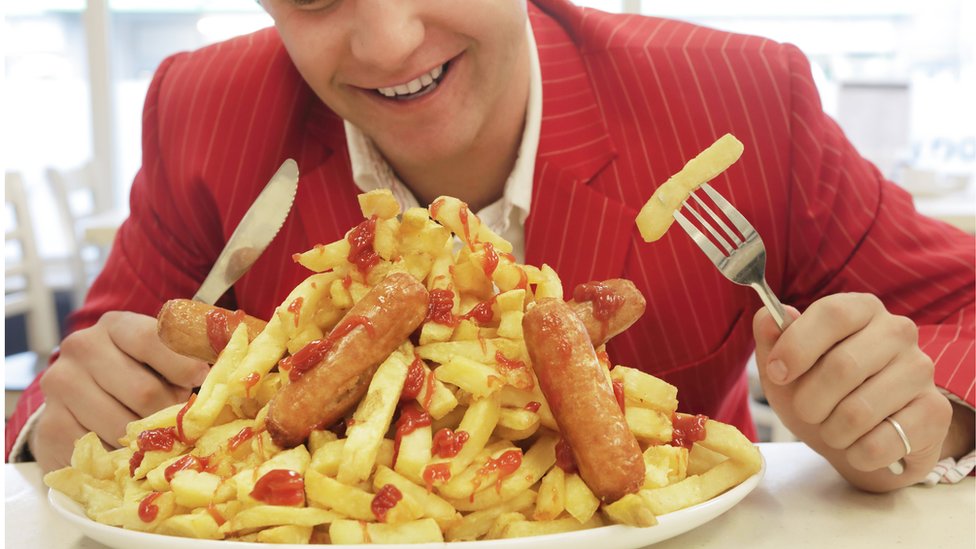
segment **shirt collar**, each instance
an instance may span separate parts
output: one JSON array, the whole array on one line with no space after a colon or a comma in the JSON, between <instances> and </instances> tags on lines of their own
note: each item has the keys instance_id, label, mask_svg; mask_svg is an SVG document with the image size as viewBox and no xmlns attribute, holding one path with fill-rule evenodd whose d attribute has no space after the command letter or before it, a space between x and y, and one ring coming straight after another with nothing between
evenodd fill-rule
<instances>
[{"instance_id":1,"label":"shirt collar","mask_svg":"<svg viewBox=\"0 0 976 549\"><path fill-rule=\"evenodd\" d=\"M530 23L526 21L527 44L529 49L530 69L530 87L523 133L515 165L506 182L503 197L475 214L494 231L499 234L507 232L513 216L521 227L530 212L535 161L539 142L542 113L542 89L541 72L537 47ZM389 189L400 204L402 210L420 205L413 194L398 178L370 139L354 125L345 120L345 132L354 181L357 187L364 192L380 189Z\"/></svg>"}]
</instances>

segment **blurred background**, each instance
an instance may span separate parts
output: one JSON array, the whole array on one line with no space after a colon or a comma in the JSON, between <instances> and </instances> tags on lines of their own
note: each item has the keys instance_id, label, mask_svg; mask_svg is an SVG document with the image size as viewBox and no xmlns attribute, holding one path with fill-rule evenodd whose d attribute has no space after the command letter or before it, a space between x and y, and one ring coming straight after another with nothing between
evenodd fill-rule
<instances>
[{"instance_id":1,"label":"blurred background","mask_svg":"<svg viewBox=\"0 0 976 549\"><path fill-rule=\"evenodd\" d=\"M1 91L3 140L0 159L6 170L5 377L8 408L59 340L65 315L82 300L89 281L97 273L118 223L126 216L128 190L140 162L141 107L153 72L166 55L196 48L272 24L253 0L6 0L1 39L5 50L4 76ZM915 194L920 210L970 231L976 230L976 2L969 0L822 0L818 2L680 0L575 0L578 4L615 12L629 12L682 19L722 29L764 36L798 45L812 61L826 111L835 117L864 155L874 161L887 176Z\"/></svg>"}]
</instances>

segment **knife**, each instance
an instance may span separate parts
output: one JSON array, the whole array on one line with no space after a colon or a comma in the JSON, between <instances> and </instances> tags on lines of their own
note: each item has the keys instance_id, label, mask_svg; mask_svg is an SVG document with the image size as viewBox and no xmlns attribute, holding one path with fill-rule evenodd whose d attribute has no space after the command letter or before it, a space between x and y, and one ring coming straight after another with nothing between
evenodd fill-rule
<instances>
[{"instance_id":1,"label":"knife","mask_svg":"<svg viewBox=\"0 0 976 549\"><path fill-rule=\"evenodd\" d=\"M245 214L232 234L200 288L193 297L193 300L212 305L249 269L277 234L290 212L296 193L299 174L297 163L292 159L287 159L272 177Z\"/></svg>"}]
</instances>

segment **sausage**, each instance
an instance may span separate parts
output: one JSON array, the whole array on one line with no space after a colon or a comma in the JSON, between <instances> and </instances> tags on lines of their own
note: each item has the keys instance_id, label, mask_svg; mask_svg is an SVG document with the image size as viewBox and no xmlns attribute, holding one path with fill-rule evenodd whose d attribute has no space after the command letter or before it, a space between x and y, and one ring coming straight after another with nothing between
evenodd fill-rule
<instances>
[{"instance_id":1,"label":"sausage","mask_svg":"<svg viewBox=\"0 0 976 549\"><path fill-rule=\"evenodd\" d=\"M162 342L177 353L196 358L214 364L219 353L226 345L232 334L242 320L247 325L249 340L253 340L265 327L266 322L238 311L234 311L186 299L174 299L165 302L157 317L157 333Z\"/></svg>"},{"instance_id":2,"label":"sausage","mask_svg":"<svg viewBox=\"0 0 976 549\"><path fill-rule=\"evenodd\" d=\"M573 291L573 301L568 302L575 314L583 321L594 347L598 347L628 328L641 317L645 309L646 302L642 294L630 280L622 279L610 279L602 282L590 282L578 285Z\"/></svg>"},{"instance_id":3,"label":"sausage","mask_svg":"<svg viewBox=\"0 0 976 549\"><path fill-rule=\"evenodd\" d=\"M217 354L215 347L222 349L239 321L241 313L185 299L174 299L165 303L158 316L158 335L169 348L179 353L212 363L216 360ZM575 300L568 302L573 311L583 322L594 346L598 347L629 327L644 313L645 299L630 280L622 279L611 279L601 282L591 282L577 286L574 292ZM266 326L264 321L249 315L242 315L248 326L249 339L253 339ZM226 319L226 338L214 334L220 334L221 319ZM224 340L224 345L214 345L215 340ZM220 316L215 316L214 310L219 311Z\"/></svg>"},{"instance_id":4,"label":"sausage","mask_svg":"<svg viewBox=\"0 0 976 549\"><path fill-rule=\"evenodd\" d=\"M284 448L290 448L302 443L313 429L333 424L357 403L366 392L373 374L380 364L406 340L426 317L429 292L416 278L406 273L392 273L375 286L349 310L326 339L314 341L278 365L280 370L288 370L292 383L283 386L271 400L266 425L269 433L276 444Z\"/></svg>"},{"instance_id":5,"label":"sausage","mask_svg":"<svg viewBox=\"0 0 976 549\"><path fill-rule=\"evenodd\" d=\"M523 318L523 331L528 352L543 393L551 409L561 433L570 446L582 478L594 493L604 502L611 502L640 489L644 480L645 466L638 442L630 430L605 373L599 363L583 323L568 304L559 299L541 299Z\"/></svg>"}]
</instances>

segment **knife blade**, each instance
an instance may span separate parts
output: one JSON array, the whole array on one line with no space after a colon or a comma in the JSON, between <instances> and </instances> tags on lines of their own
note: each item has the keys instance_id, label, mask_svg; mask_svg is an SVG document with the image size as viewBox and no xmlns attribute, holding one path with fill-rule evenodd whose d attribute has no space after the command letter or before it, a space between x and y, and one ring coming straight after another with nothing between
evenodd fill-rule
<instances>
[{"instance_id":1,"label":"knife blade","mask_svg":"<svg viewBox=\"0 0 976 549\"><path fill-rule=\"evenodd\" d=\"M289 214L296 194L299 174L297 163L292 159L287 159L272 177L247 211L230 237L211 270L194 296L193 300L212 305L249 269L275 237Z\"/></svg>"}]
</instances>

